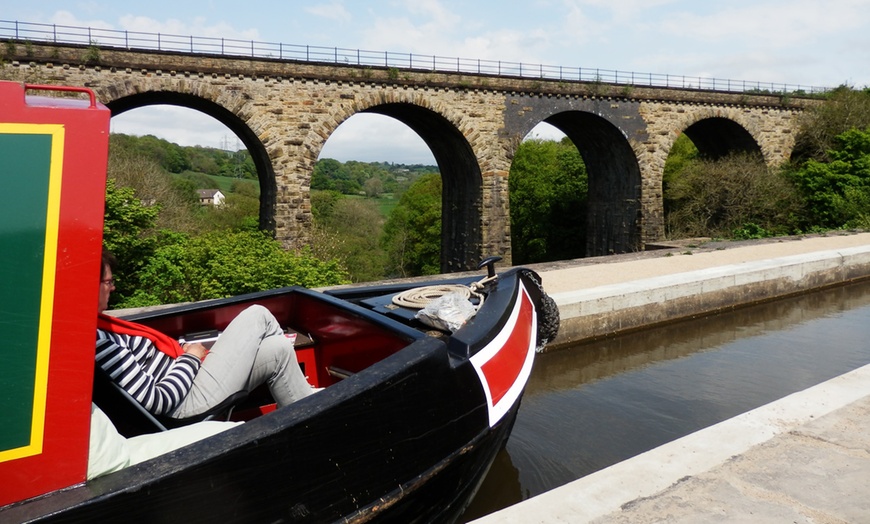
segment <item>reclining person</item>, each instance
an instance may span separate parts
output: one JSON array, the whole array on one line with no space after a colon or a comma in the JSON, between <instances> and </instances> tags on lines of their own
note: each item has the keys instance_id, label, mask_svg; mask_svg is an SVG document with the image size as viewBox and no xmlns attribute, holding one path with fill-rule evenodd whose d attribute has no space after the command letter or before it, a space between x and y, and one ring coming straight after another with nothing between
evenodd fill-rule
<instances>
[{"instance_id":1,"label":"reclining person","mask_svg":"<svg viewBox=\"0 0 870 524\"><path fill-rule=\"evenodd\" d=\"M272 314L264 307L258 305L250 306L233 319L209 351L200 342L180 345L175 339L148 327L107 316L103 313L108 307L109 297L114 288L112 272L116 262L112 254L104 249L99 290L98 327L96 339L96 361L108 375L151 413L176 418L186 418L205 412L236 392L242 390L250 391L265 382L279 408L305 397L315 391L306 380L297 362L292 340L284 335L283 330Z\"/></svg>"},{"instance_id":2,"label":"reclining person","mask_svg":"<svg viewBox=\"0 0 870 524\"><path fill-rule=\"evenodd\" d=\"M92 403L91 408L91 420L87 474L88 480L123 469L217 434L243 423L226 421L205 421L152 434L146 434L128 438L121 435L105 413Z\"/></svg>"}]
</instances>

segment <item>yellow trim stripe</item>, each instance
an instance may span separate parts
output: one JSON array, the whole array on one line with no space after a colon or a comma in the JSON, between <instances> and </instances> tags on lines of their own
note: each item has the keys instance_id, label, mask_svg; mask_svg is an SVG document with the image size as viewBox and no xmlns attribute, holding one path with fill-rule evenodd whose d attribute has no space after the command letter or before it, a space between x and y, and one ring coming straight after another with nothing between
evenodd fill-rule
<instances>
[{"instance_id":1,"label":"yellow trim stripe","mask_svg":"<svg viewBox=\"0 0 870 524\"><path fill-rule=\"evenodd\" d=\"M36 372L34 384L34 398L32 415L31 438L29 445L0 452L0 462L41 454L43 449L52 328L53 312L53 303L56 281L56 259L57 255L65 136L65 127L61 124L0 124L0 134L30 134L51 135L51 156L50 160L44 258L40 312L37 345Z\"/></svg>"}]
</instances>

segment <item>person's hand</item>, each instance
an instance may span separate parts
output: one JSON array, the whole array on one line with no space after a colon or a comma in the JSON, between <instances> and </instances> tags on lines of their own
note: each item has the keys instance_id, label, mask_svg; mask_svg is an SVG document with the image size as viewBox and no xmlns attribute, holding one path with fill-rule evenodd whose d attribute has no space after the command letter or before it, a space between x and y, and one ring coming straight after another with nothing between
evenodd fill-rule
<instances>
[{"instance_id":1,"label":"person's hand","mask_svg":"<svg viewBox=\"0 0 870 524\"><path fill-rule=\"evenodd\" d=\"M190 354L197 357L201 362L205 358L208 353L208 349L202 344L198 342L188 343L183 345L182 348L185 353Z\"/></svg>"}]
</instances>

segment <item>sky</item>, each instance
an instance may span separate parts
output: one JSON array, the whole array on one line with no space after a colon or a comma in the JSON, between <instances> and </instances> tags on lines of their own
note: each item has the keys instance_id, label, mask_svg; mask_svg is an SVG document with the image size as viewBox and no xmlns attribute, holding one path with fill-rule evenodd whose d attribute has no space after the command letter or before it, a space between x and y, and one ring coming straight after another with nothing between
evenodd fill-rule
<instances>
[{"instance_id":1,"label":"sky","mask_svg":"<svg viewBox=\"0 0 870 524\"><path fill-rule=\"evenodd\" d=\"M820 87L870 86L870 0L536 0L299 0L230 2L226 0L121 2L117 0L9 1L0 14L2 20L280 43L552 65ZM403 124L386 116L359 114L344 122L327 142L320 158L434 165L434 157L420 138ZM169 106L153 106L130 111L112 119L112 131L138 135L152 134L182 145L237 148L240 143L229 130L206 115ZM562 134L544 123L532 132L540 138L558 138Z\"/></svg>"}]
</instances>

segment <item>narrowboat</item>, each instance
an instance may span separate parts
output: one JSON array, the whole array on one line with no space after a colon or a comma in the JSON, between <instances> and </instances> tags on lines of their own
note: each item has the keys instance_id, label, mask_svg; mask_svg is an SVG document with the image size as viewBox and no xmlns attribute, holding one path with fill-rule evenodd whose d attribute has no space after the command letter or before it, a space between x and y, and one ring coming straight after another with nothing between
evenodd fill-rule
<instances>
[{"instance_id":1,"label":"narrowboat","mask_svg":"<svg viewBox=\"0 0 870 524\"><path fill-rule=\"evenodd\" d=\"M241 423L208 438L105 475L86 480L92 402L101 408L125 437L167 430L166 421L150 415L95 370L94 357L109 113L87 89L0 83L0 154L4 159L4 191L0 193L0 304L5 342L0 352L0 407L4 420L0 441L0 522L452 522L459 519L511 431L537 350L555 336L559 321L556 306L533 271L519 267L496 273L494 258L482 262L480 274L466 273L437 281L345 287L324 291L292 287L139 313L124 317L177 337L224 328L244 307L262 304L297 337L296 357L311 385L323 390L278 410L265 389L242 393L222 414ZM448 327L422 318L420 304L406 302L409 294L423 295L446 286L453 292L464 289L474 312ZM73 91L74 98L27 94L35 90Z\"/></svg>"}]
</instances>

